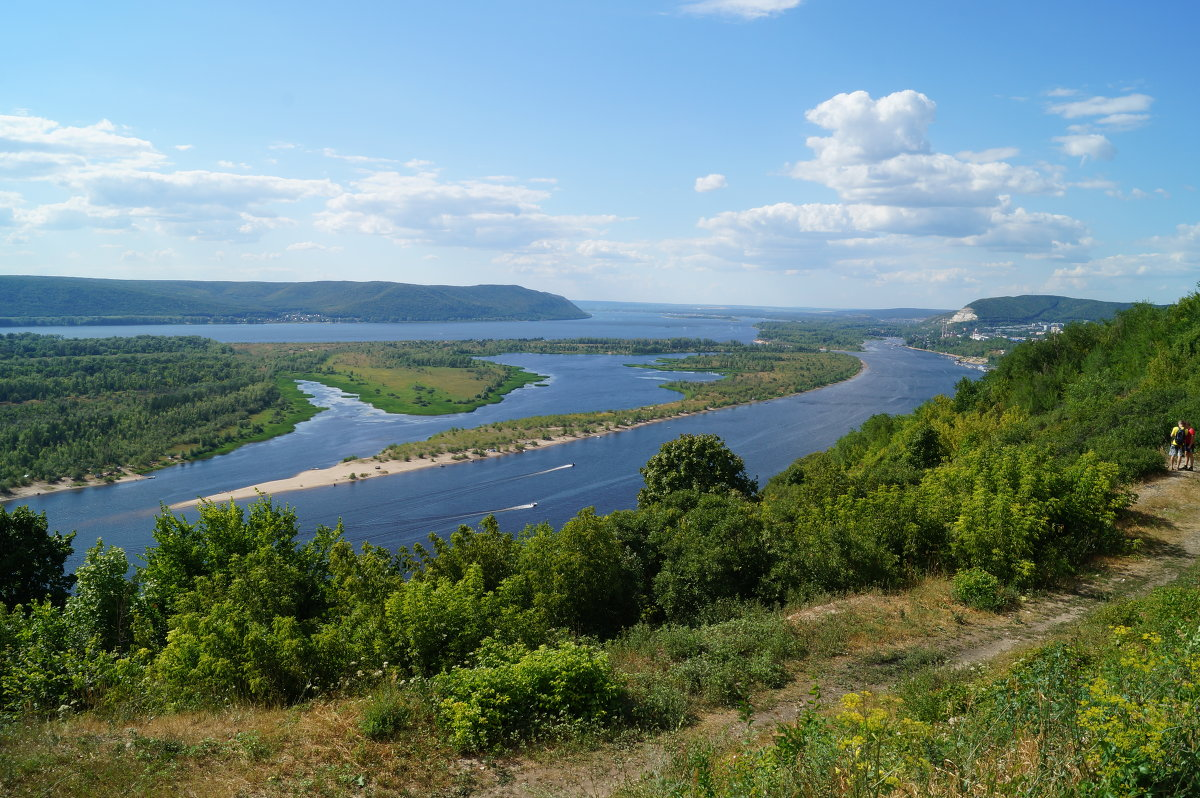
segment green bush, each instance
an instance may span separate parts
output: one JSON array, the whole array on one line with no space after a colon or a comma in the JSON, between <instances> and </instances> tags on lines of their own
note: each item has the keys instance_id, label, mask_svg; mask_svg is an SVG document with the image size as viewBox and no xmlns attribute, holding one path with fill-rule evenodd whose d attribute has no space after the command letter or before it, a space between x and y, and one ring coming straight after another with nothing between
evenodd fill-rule
<instances>
[{"instance_id":1,"label":"green bush","mask_svg":"<svg viewBox=\"0 0 1200 798\"><path fill-rule=\"evenodd\" d=\"M364 709L359 724L360 731L368 738L378 741L392 740L401 732L411 727L423 713L418 697L412 693L392 685L388 685L375 694Z\"/></svg>"},{"instance_id":2,"label":"green bush","mask_svg":"<svg viewBox=\"0 0 1200 798\"><path fill-rule=\"evenodd\" d=\"M554 647L542 646L532 651L520 644L504 645L489 640L479 649L475 667L453 669L434 678L434 689L442 697L437 708L438 718L453 746L462 751L496 750L526 739L544 737L562 730L601 726L614 718L620 705L621 691L606 654L593 646L567 642Z\"/></svg>"},{"instance_id":3,"label":"green bush","mask_svg":"<svg viewBox=\"0 0 1200 798\"><path fill-rule=\"evenodd\" d=\"M994 612L999 612L1011 605L1014 599L1012 593L993 575L979 568L969 568L955 574L952 581L952 595L955 600L971 608Z\"/></svg>"}]
</instances>

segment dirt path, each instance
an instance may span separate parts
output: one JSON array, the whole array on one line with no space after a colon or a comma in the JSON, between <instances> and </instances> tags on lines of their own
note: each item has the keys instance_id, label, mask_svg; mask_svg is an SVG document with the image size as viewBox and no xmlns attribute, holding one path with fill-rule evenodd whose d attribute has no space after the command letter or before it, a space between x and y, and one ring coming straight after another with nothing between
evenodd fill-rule
<instances>
[{"instance_id":1,"label":"dirt path","mask_svg":"<svg viewBox=\"0 0 1200 798\"><path fill-rule=\"evenodd\" d=\"M843 615L864 623L892 621L897 628L883 645L865 640L861 646L811 664L820 671L800 673L790 685L756 700L762 708L749 720L752 726L766 730L795 719L812 700L811 691L816 684L826 698L855 690L884 690L896 681L887 652L936 651L939 661L964 666L996 660L1044 640L1108 601L1140 595L1169 582L1200 555L1200 473L1174 471L1140 486L1126 529L1144 542L1136 555L1102 559L1070 588L1041 594L1024 601L1020 609L1000 616L955 608L934 590L893 596L854 596L799 612L790 618L800 626L831 622ZM620 747L613 747L544 761L517 759L485 764L474 760L459 761L460 771L472 773L475 790L465 794L482 798L558 798L568 796L603 798L627 782L664 765L680 739L715 739L744 735L747 720L734 711L710 713L689 729ZM908 618L919 631L900 630Z\"/></svg>"}]
</instances>

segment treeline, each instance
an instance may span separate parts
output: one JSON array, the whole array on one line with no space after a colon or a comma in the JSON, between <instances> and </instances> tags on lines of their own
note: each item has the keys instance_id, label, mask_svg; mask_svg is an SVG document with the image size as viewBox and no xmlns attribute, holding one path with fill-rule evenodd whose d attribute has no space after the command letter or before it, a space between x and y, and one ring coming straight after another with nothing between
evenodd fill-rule
<instances>
[{"instance_id":1,"label":"treeline","mask_svg":"<svg viewBox=\"0 0 1200 798\"><path fill-rule=\"evenodd\" d=\"M297 416L295 392L282 388L274 376L235 353L231 347L198 337L137 336L102 339L70 339L29 334L0 335L0 489L41 481L116 478L123 468L144 469L167 457L186 458L212 453L231 442L267 432L271 424L283 432Z\"/></svg>"},{"instance_id":2,"label":"treeline","mask_svg":"<svg viewBox=\"0 0 1200 798\"><path fill-rule=\"evenodd\" d=\"M859 320L840 318L831 318L826 320L782 321L764 321L756 324L760 339L772 344L781 344L808 351L825 349L859 350L866 339L871 338L902 336L912 325L875 319Z\"/></svg>"},{"instance_id":3,"label":"treeline","mask_svg":"<svg viewBox=\"0 0 1200 798\"><path fill-rule=\"evenodd\" d=\"M914 348L967 357L986 358L994 364L1016 346L1016 342L1004 337L997 336L980 341L965 337L942 338L941 327L932 329L926 328L908 333L905 337L905 344Z\"/></svg>"}]
</instances>

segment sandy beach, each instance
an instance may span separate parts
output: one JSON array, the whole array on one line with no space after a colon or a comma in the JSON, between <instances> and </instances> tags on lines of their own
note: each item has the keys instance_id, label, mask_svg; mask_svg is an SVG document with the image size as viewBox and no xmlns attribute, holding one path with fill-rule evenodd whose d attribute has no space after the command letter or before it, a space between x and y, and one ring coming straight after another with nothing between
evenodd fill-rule
<instances>
[{"instance_id":1,"label":"sandy beach","mask_svg":"<svg viewBox=\"0 0 1200 798\"><path fill-rule=\"evenodd\" d=\"M37 482L24 486L10 488L4 492L0 492L0 503L55 492L93 487L112 483L105 480L92 477L80 482L74 482L64 479L54 483L42 482ZM120 476L115 477L114 481L127 482L153 478L153 475L145 475L122 469Z\"/></svg>"},{"instance_id":2,"label":"sandy beach","mask_svg":"<svg viewBox=\"0 0 1200 798\"><path fill-rule=\"evenodd\" d=\"M260 494L272 496L289 492L329 486L430 468L459 465L490 458L521 455L521 451L488 452L485 457L470 455L461 459L454 459L452 454L444 454L426 458L416 458L409 460L381 459L377 456L342 462L330 467L309 469L289 478L266 482L170 505L170 509L181 509L191 507L203 502L222 502L252 498ZM526 451L534 451L557 445L613 433L666 419L657 419L639 424L608 429L584 436L556 436L549 440L522 441Z\"/></svg>"}]
</instances>

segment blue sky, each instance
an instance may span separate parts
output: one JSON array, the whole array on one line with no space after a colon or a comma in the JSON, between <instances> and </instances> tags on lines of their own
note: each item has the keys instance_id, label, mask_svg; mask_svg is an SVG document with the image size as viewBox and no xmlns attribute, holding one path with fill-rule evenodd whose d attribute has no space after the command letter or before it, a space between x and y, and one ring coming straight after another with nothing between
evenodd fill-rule
<instances>
[{"instance_id":1,"label":"blue sky","mask_svg":"<svg viewBox=\"0 0 1200 798\"><path fill-rule=\"evenodd\" d=\"M1167 303L1193 291L1200 276L1200 209L1194 140L1200 103L1195 55L1200 10L1186 2L901 2L877 0L514 0L483 2L69 2L9 0L0 37L0 273L149 279L288 280L348 279L447 284L514 283L579 299L824 307L959 307L979 297L1031 293Z\"/></svg>"}]
</instances>

